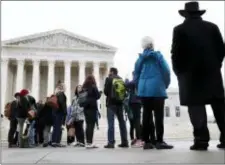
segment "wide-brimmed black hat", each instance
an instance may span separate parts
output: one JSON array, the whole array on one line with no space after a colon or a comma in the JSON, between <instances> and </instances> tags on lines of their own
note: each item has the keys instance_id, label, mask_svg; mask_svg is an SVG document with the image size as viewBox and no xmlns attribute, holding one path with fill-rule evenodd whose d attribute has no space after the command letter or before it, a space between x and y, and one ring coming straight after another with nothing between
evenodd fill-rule
<instances>
[{"instance_id":1,"label":"wide-brimmed black hat","mask_svg":"<svg viewBox=\"0 0 225 165\"><path fill-rule=\"evenodd\" d=\"M185 6L184 10L180 10L178 11L181 16L186 17L188 15L196 14L201 16L202 15L207 11L205 10L200 10L199 7L199 3L197 2L187 2L186 4L185 2Z\"/></svg>"},{"instance_id":2,"label":"wide-brimmed black hat","mask_svg":"<svg viewBox=\"0 0 225 165\"><path fill-rule=\"evenodd\" d=\"M18 92L17 91L14 95L15 99L17 96L20 96L20 93Z\"/></svg>"}]
</instances>

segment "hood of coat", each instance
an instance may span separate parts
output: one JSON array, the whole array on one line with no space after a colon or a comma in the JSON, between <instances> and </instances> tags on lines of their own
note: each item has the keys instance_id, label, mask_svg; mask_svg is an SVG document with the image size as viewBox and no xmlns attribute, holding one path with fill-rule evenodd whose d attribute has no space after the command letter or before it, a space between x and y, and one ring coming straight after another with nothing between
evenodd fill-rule
<instances>
[{"instance_id":1,"label":"hood of coat","mask_svg":"<svg viewBox=\"0 0 225 165\"><path fill-rule=\"evenodd\" d=\"M161 52L159 51L155 51L151 49L146 49L142 52L144 53L139 54L139 58L144 59L142 60L146 59L150 59L148 58L155 59L157 60L160 56L162 56Z\"/></svg>"}]
</instances>

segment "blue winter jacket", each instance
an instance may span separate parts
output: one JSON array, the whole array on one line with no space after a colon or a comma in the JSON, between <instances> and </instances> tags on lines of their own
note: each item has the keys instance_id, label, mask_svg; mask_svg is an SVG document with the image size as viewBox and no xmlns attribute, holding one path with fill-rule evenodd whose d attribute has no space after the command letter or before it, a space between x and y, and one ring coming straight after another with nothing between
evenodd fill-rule
<instances>
[{"instance_id":1,"label":"blue winter jacket","mask_svg":"<svg viewBox=\"0 0 225 165\"><path fill-rule=\"evenodd\" d=\"M145 49L142 54L140 54L135 64L134 77L135 75L135 81L137 85L138 92L138 96L141 97L163 97L167 98L167 95L166 90L168 87L170 83L170 71L169 67L162 54L158 51L154 51L150 49Z\"/></svg>"}]
</instances>

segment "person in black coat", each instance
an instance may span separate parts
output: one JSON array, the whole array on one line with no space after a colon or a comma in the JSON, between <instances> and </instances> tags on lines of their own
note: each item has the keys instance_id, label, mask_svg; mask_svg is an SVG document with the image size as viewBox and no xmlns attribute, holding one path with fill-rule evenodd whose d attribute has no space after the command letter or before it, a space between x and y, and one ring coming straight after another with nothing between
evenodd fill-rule
<instances>
[{"instance_id":1,"label":"person in black coat","mask_svg":"<svg viewBox=\"0 0 225 165\"><path fill-rule=\"evenodd\" d=\"M42 101L41 99L37 104L37 116L35 126L35 141L36 145L41 144L42 144L44 140L43 137L43 129L44 129L39 122L39 114L43 108L44 106L43 102Z\"/></svg>"},{"instance_id":2,"label":"person in black coat","mask_svg":"<svg viewBox=\"0 0 225 165\"><path fill-rule=\"evenodd\" d=\"M98 101L101 95L97 87L95 79L93 75L89 75L86 79L82 87L83 87L83 91L87 92L87 100L84 106L84 113L86 124L86 148L97 148L97 146L93 144L94 126L95 128L96 120L96 115L98 110L98 106L97 99Z\"/></svg>"},{"instance_id":3,"label":"person in black coat","mask_svg":"<svg viewBox=\"0 0 225 165\"><path fill-rule=\"evenodd\" d=\"M15 93L14 98L15 96L15 100L12 101L11 106L11 114L9 118L10 124L9 132L8 133L8 146L9 148L14 147L15 147L15 146L17 143L18 135L16 131L17 130L17 126L18 122L16 118L17 108L18 110L19 98L20 93L19 95L19 93Z\"/></svg>"},{"instance_id":4,"label":"person in black coat","mask_svg":"<svg viewBox=\"0 0 225 165\"><path fill-rule=\"evenodd\" d=\"M43 139L44 137L43 143L43 147L47 147L49 143L49 136L51 128L53 124L53 114L52 116L53 110L52 108L49 104L48 106L48 101L44 104L44 105L42 109L40 110L39 115L39 126L43 128ZM48 100L48 98L46 99Z\"/></svg>"},{"instance_id":5,"label":"person in black coat","mask_svg":"<svg viewBox=\"0 0 225 165\"><path fill-rule=\"evenodd\" d=\"M199 6L198 2L189 2L185 4L185 10L180 10L179 12L181 16L185 17L185 21L181 24L175 27L173 32L172 51L171 49L172 57L172 62L173 68L178 80L180 99L180 104L188 107L189 116L194 129L194 145L189 148L192 150L207 150L209 139L210 141L209 131L207 125L207 115L205 105L210 103L220 131L220 144L217 145L218 148L225 148L225 113L224 90L221 69L225 53L225 49L224 42L218 27L213 23L202 20L201 15L205 14L205 10L199 10Z\"/></svg>"},{"instance_id":6,"label":"person in black coat","mask_svg":"<svg viewBox=\"0 0 225 165\"><path fill-rule=\"evenodd\" d=\"M59 84L56 89L55 94L56 95L59 107L56 109L53 108L53 125L52 142L52 147L65 147L65 145L60 144L61 140L62 132L62 125L65 125L65 120L67 113L67 100L66 96L64 92L65 90L65 86L63 84Z\"/></svg>"},{"instance_id":7,"label":"person in black coat","mask_svg":"<svg viewBox=\"0 0 225 165\"><path fill-rule=\"evenodd\" d=\"M19 146L20 148L24 148L25 147L23 141L23 136L25 121L28 115L28 112L30 108L30 104L27 98L27 96L29 93L29 91L25 89L24 89L20 91L20 94L18 107L16 115L16 118L18 122L19 128Z\"/></svg>"}]
</instances>

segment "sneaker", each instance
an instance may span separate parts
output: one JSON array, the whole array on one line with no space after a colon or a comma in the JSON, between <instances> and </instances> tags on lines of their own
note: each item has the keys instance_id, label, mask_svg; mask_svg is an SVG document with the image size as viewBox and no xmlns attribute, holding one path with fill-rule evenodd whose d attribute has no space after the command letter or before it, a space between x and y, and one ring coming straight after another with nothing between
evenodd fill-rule
<instances>
[{"instance_id":1,"label":"sneaker","mask_svg":"<svg viewBox=\"0 0 225 165\"><path fill-rule=\"evenodd\" d=\"M85 147L85 144L83 143L79 143L79 147Z\"/></svg>"},{"instance_id":2,"label":"sneaker","mask_svg":"<svg viewBox=\"0 0 225 165\"><path fill-rule=\"evenodd\" d=\"M115 148L114 144L112 144L108 143L108 144L103 147L106 148L111 149Z\"/></svg>"},{"instance_id":3,"label":"sneaker","mask_svg":"<svg viewBox=\"0 0 225 165\"><path fill-rule=\"evenodd\" d=\"M137 139L133 139L131 142L131 145L134 145L136 143Z\"/></svg>"},{"instance_id":4,"label":"sneaker","mask_svg":"<svg viewBox=\"0 0 225 165\"><path fill-rule=\"evenodd\" d=\"M70 145L74 146L78 143L74 142L70 144Z\"/></svg>"},{"instance_id":5,"label":"sneaker","mask_svg":"<svg viewBox=\"0 0 225 165\"><path fill-rule=\"evenodd\" d=\"M86 149L93 149L98 148L96 145L88 143L86 146Z\"/></svg>"},{"instance_id":6,"label":"sneaker","mask_svg":"<svg viewBox=\"0 0 225 165\"><path fill-rule=\"evenodd\" d=\"M166 144L168 143L162 142L160 143L156 143L155 147L157 148L155 149L171 149L174 147L171 145Z\"/></svg>"},{"instance_id":7,"label":"sneaker","mask_svg":"<svg viewBox=\"0 0 225 165\"><path fill-rule=\"evenodd\" d=\"M54 147L58 147L56 143L51 143L51 146Z\"/></svg>"},{"instance_id":8,"label":"sneaker","mask_svg":"<svg viewBox=\"0 0 225 165\"><path fill-rule=\"evenodd\" d=\"M78 142L73 145L75 147L85 147L85 144Z\"/></svg>"},{"instance_id":9,"label":"sneaker","mask_svg":"<svg viewBox=\"0 0 225 165\"><path fill-rule=\"evenodd\" d=\"M154 145L150 143L144 143L143 148L144 150L153 149L154 149Z\"/></svg>"},{"instance_id":10,"label":"sneaker","mask_svg":"<svg viewBox=\"0 0 225 165\"><path fill-rule=\"evenodd\" d=\"M44 143L42 146L45 148L46 146L47 148L49 144L48 143Z\"/></svg>"},{"instance_id":11,"label":"sneaker","mask_svg":"<svg viewBox=\"0 0 225 165\"><path fill-rule=\"evenodd\" d=\"M54 147L67 147L65 145L58 143L52 143L51 146Z\"/></svg>"},{"instance_id":12,"label":"sneaker","mask_svg":"<svg viewBox=\"0 0 225 165\"><path fill-rule=\"evenodd\" d=\"M120 148L129 148L129 147L128 143L122 143L117 146Z\"/></svg>"},{"instance_id":13,"label":"sneaker","mask_svg":"<svg viewBox=\"0 0 225 165\"><path fill-rule=\"evenodd\" d=\"M221 149L225 149L225 143L221 143L217 145L217 148Z\"/></svg>"},{"instance_id":14,"label":"sneaker","mask_svg":"<svg viewBox=\"0 0 225 165\"><path fill-rule=\"evenodd\" d=\"M132 148L139 148L143 147L143 142L141 140L137 140L132 146Z\"/></svg>"}]
</instances>

